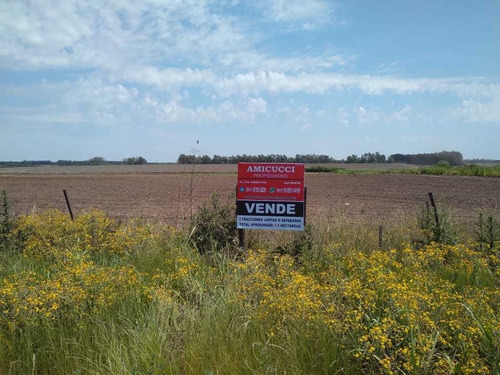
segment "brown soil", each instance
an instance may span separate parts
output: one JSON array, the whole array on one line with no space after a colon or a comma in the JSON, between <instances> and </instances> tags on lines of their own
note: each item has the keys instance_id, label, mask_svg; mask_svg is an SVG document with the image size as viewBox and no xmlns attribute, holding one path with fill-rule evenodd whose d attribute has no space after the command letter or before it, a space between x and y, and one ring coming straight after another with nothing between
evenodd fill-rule
<instances>
[{"instance_id":1,"label":"brown soil","mask_svg":"<svg viewBox=\"0 0 500 375\"><path fill-rule=\"evenodd\" d=\"M0 175L3 174L116 174L139 173L190 173L194 170L201 173L237 173L237 164L222 164L216 165L212 164L192 165L168 164L127 165L71 166L44 165L31 167L8 167L0 168ZM336 163L334 164L311 164L306 166L323 166L355 170L381 170L404 169L414 169L418 167L414 165L395 163L372 164L366 163L352 163L346 164Z\"/></svg>"},{"instance_id":2,"label":"brown soil","mask_svg":"<svg viewBox=\"0 0 500 375\"><path fill-rule=\"evenodd\" d=\"M145 173L108 173L101 174L0 174L0 190L7 190L15 213L27 213L48 208L66 209L62 190L66 188L75 214L89 208L98 208L117 218L142 217L161 220L172 225L184 225L189 219L192 205L194 210L202 201L208 199L213 192L219 193L222 198L233 201L237 174ZM307 214L311 220L341 215L354 219L365 219L380 223L407 216L415 217L418 210L426 201L428 192L433 192L438 205L450 207L460 220L470 222L476 221L478 210L484 209L500 218L500 179L468 177L409 175L358 175L306 174L306 185L308 189ZM193 180L192 197L189 191Z\"/></svg>"}]
</instances>

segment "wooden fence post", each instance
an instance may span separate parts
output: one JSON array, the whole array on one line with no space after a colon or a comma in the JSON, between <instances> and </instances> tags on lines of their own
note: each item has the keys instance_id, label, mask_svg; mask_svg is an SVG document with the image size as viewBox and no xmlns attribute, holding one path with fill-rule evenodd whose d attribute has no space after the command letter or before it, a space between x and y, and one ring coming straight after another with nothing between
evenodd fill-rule
<instances>
[{"instance_id":1,"label":"wooden fence post","mask_svg":"<svg viewBox=\"0 0 500 375\"><path fill-rule=\"evenodd\" d=\"M432 206L434 210L434 214L435 218L436 226L438 229L439 231L439 217L436 204L434 199L433 194L434 193L430 192L428 194L430 200L431 206Z\"/></svg>"},{"instance_id":2,"label":"wooden fence post","mask_svg":"<svg viewBox=\"0 0 500 375\"><path fill-rule=\"evenodd\" d=\"M379 228L379 248L382 248L383 244L383 226L380 225Z\"/></svg>"},{"instance_id":3,"label":"wooden fence post","mask_svg":"<svg viewBox=\"0 0 500 375\"><path fill-rule=\"evenodd\" d=\"M74 218L70 204L66 190L63 190L64 195L66 202L70 215L72 222L74 219Z\"/></svg>"}]
</instances>

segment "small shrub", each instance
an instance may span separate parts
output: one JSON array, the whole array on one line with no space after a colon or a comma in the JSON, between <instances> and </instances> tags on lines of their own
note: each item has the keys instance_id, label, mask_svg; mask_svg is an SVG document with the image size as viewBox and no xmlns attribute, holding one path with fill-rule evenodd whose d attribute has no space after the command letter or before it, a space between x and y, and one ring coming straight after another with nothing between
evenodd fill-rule
<instances>
[{"instance_id":1,"label":"small shrub","mask_svg":"<svg viewBox=\"0 0 500 375\"><path fill-rule=\"evenodd\" d=\"M458 240L456 228L450 213L447 209L437 209L437 214L439 219L439 223L436 223L435 216L435 210L428 203L422 208L417 220L418 226L425 238L425 243L429 243L433 242L445 244L456 244Z\"/></svg>"},{"instance_id":2,"label":"small shrub","mask_svg":"<svg viewBox=\"0 0 500 375\"><path fill-rule=\"evenodd\" d=\"M210 201L203 204L193 218L192 225L192 231L191 240L201 254L203 254L213 250L218 251L228 247L234 247L237 243L237 230L234 210L229 203L223 203L217 194L213 194Z\"/></svg>"},{"instance_id":3,"label":"small shrub","mask_svg":"<svg viewBox=\"0 0 500 375\"><path fill-rule=\"evenodd\" d=\"M485 245L487 242L487 233L485 220L484 213L480 212L478 216L478 220L476 232L475 231L478 244L479 250L483 251L485 249Z\"/></svg>"},{"instance_id":4,"label":"small shrub","mask_svg":"<svg viewBox=\"0 0 500 375\"><path fill-rule=\"evenodd\" d=\"M7 247L9 240L9 234L11 233L14 223L11 211L11 204L8 198L7 193L4 189L1 194L1 201L2 199L0 210L0 247L4 248Z\"/></svg>"},{"instance_id":5,"label":"small shrub","mask_svg":"<svg viewBox=\"0 0 500 375\"><path fill-rule=\"evenodd\" d=\"M436 166L441 167L450 167L450 163L448 161L444 160L440 160L436 165Z\"/></svg>"},{"instance_id":6,"label":"small shrub","mask_svg":"<svg viewBox=\"0 0 500 375\"><path fill-rule=\"evenodd\" d=\"M289 255L297 260L306 252L310 251L314 245L314 232L315 228L311 224L305 225L304 231L294 233L293 240L282 245L279 245L274 252L281 255Z\"/></svg>"},{"instance_id":7,"label":"small shrub","mask_svg":"<svg viewBox=\"0 0 500 375\"><path fill-rule=\"evenodd\" d=\"M479 246L479 250L483 251L487 249L492 250L499 239L500 226L497 220L491 215L485 216L483 212L480 211L477 225L476 236Z\"/></svg>"},{"instance_id":8,"label":"small shrub","mask_svg":"<svg viewBox=\"0 0 500 375\"><path fill-rule=\"evenodd\" d=\"M493 249L495 245L496 241L498 241L500 228L499 229L499 224L497 220L491 215L489 215L487 219L487 238L489 246L489 249Z\"/></svg>"}]
</instances>

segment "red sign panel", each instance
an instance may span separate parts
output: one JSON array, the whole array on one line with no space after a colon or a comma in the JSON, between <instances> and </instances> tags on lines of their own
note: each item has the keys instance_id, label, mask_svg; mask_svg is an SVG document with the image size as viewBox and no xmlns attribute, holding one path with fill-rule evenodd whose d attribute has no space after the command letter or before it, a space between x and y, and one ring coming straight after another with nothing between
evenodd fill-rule
<instances>
[{"instance_id":1,"label":"red sign panel","mask_svg":"<svg viewBox=\"0 0 500 375\"><path fill-rule=\"evenodd\" d=\"M243 229L304 230L305 220L304 164L290 163L238 163L237 203L237 229Z\"/></svg>"},{"instance_id":2,"label":"red sign panel","mask_svg":"<svg viewBox=\"0 0 500 375\"><path fill-rule=\"evenodd\" d=\"M292 163L238 163L238 179L270 179L293 180L304 180L304 164Z\"/></svg>"},{"instance_id":3,"label":"red sign panel","mask_svg":"<svg viewBox=\"0 0 500 375\"><path fill-rule=\"evenodd\" d=\"M304 201L304 175L305 171L304 164L294 163L238 163L238 170L237 200L250 200L262 201L266 200L281 201L295 201L300 202Z\"/></svg>"}]
</instances>

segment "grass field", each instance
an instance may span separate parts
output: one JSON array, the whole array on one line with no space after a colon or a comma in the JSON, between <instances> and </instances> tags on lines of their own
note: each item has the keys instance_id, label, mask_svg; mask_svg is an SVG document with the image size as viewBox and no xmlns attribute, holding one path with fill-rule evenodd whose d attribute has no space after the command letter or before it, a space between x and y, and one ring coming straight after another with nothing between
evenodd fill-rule
<instances>
[{"instance_id":1,"label":"grass field","mask_svg":"<svg viewBox=\"0 0 500 375\"><path fill-rule=\"evenodd\" d=\"M230 241L222 250L215 241L200 253L196 240L205 227L185 231L141 220L119 222L98 211L81 214L74 222L58 210L3 221L0 242L0 374L361 374L497 374L500 370L500 272L499 243L463 233L440 238L449 244L430 242L429 229L411 220L384 229L384 242L379 248L377 235L365 225L354 225L344 218L336 217L315 222L303 233L249 232L247 240L249 249L241 253Z\"/></svg>"}]
</instances>

